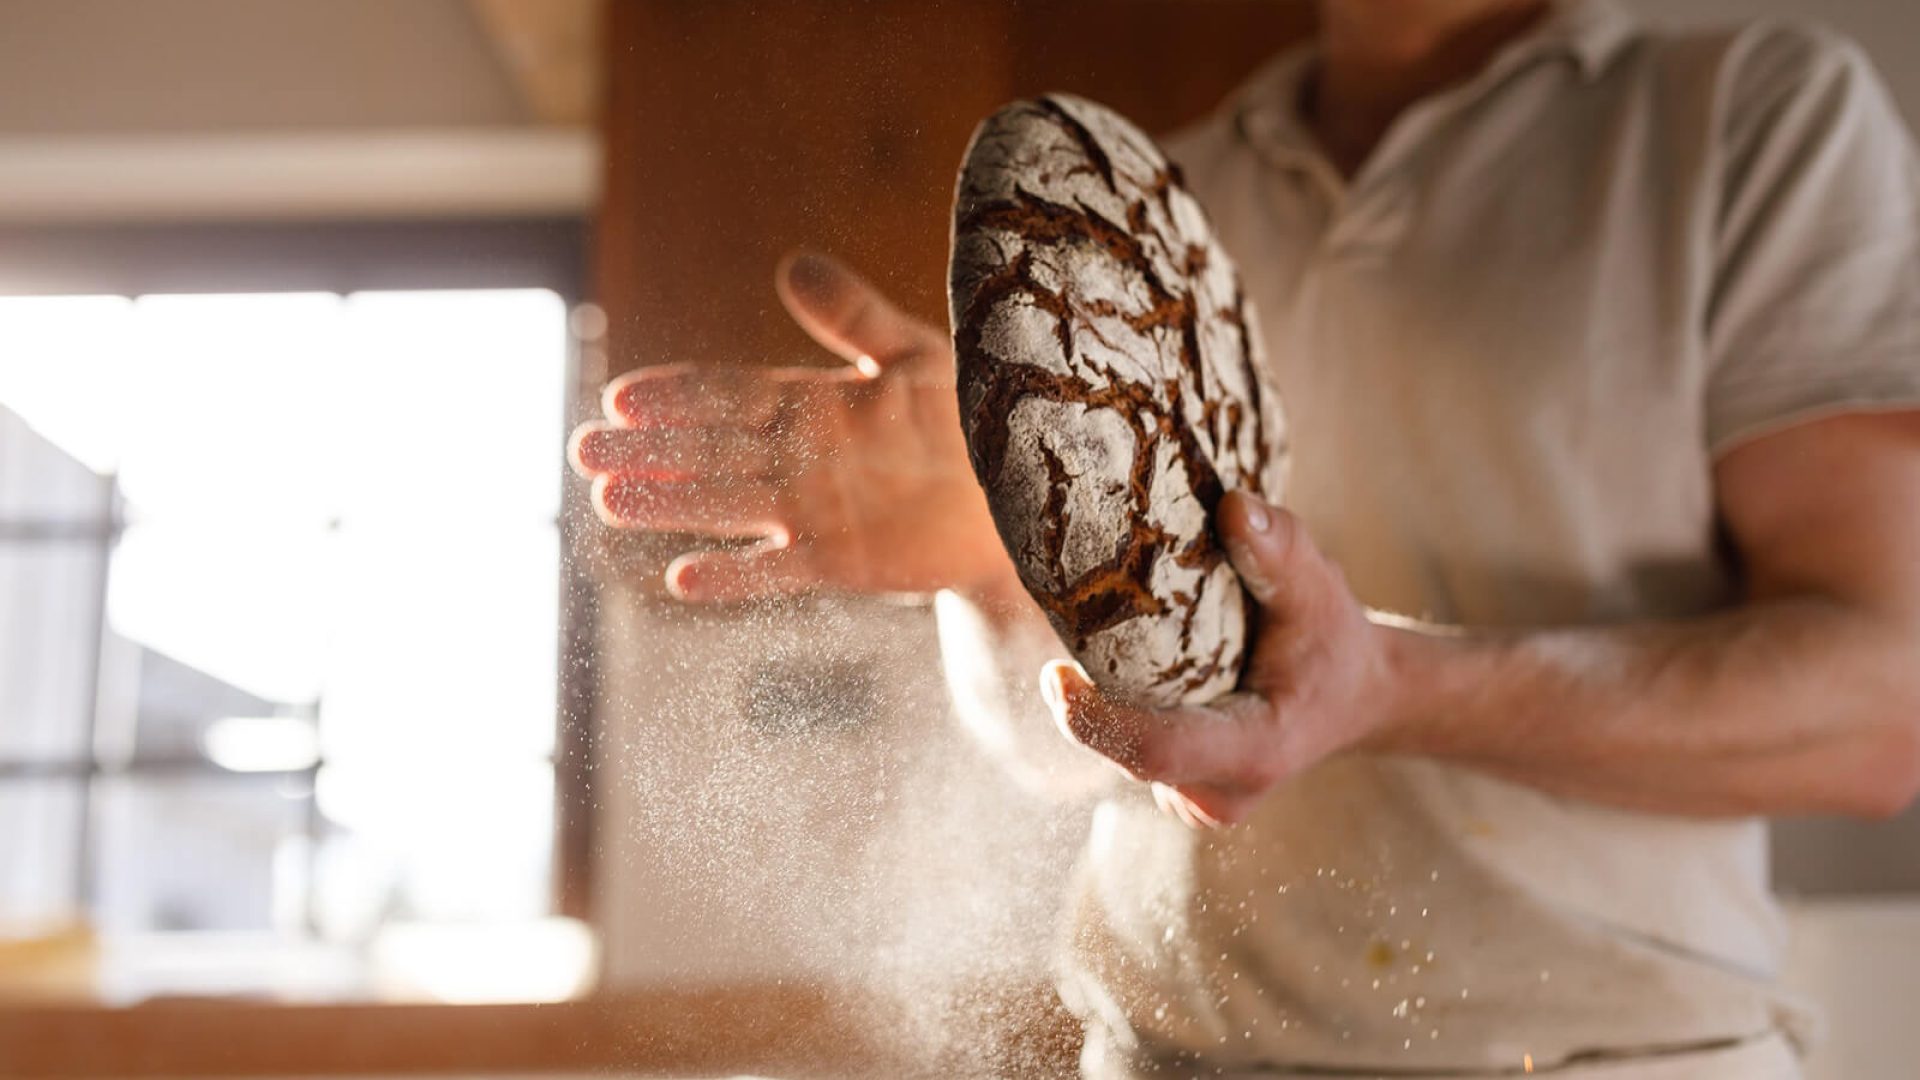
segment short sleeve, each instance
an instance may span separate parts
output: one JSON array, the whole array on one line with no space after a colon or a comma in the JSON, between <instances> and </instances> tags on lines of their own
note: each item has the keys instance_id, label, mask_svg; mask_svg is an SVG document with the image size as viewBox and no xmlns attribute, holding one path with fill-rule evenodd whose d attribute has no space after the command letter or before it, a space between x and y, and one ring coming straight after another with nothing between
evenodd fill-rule
<instances>
[{"instance_id":1,"label":"short sleeve","mask_svg":"<svg viewBox=\"0 0 1920 1080\"><path fill-rule=\"evenodd\" d=\"M1725 73L1721 158L1706 339L1710 367L1706 390L1706 432L1712 453L1803 420L1837 413L1920 407L1920 160L1889 95L1858 46L1822 31L1777 26L1753 31L1734 44Z\"/></svg>"}]
</instances>

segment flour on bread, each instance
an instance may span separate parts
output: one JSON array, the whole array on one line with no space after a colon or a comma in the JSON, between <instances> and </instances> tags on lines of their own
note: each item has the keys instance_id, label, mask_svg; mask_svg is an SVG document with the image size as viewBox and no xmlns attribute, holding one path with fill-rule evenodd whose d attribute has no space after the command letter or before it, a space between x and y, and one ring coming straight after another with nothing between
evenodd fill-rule
<instances>
[{"instance_id":1,"label":"flour on bread","mask_svg":"<svg viewBox=\"0 0 1920 1080\"><path fill-rule=\"evenodd\" d=\"M1206 701L1234 688L1244 659L1253 608L1210 525L1224 491L1238 489L1278 500L1278 406L1259 383L1259 343L1237 273L1178 174L1150 139L1117 114L1080 98L1052 95L1011 105L986 120L974 136L957 187L950 283L961 414L975 471L1019 575L1071 650L1100 685L1153 705Z\"/></svg>"}]
</instances>

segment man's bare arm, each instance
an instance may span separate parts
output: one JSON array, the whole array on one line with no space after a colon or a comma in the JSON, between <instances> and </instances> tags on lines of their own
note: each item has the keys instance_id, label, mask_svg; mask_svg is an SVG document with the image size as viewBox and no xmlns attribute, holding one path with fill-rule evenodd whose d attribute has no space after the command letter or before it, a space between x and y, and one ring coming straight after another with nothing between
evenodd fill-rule
<instances>
[{"instance_id":1,"label":"man's bare arm","mask_svg":"<svg viewBox=\"0 0 1920 1080\"><path fill-rule=\"evenodd\" d=\"M1830 812L1883 817L1907 805L1920 787L1920 412L1826 418L1763 437L1728 453L1715 469L1722 514L1742 558L1749 589L1744 606L1711 617L1604 627L1495 633L1430 631L1360 614L1341 577L1290 517L1235 496L1222 511L1221 527L1237 566L1262 604L1265 623L1243 693L1204 708L1153 712L1104 699L1070 668L1054 667L1064 721L1084 740L1139 776L1164 784L1204 818L1227 822L1244 816L1265 789L1336 751L1358 749L1456 760L1551 791L1648 811L1703 815Z\"/></svg>"},{"instance_id":2,"label":"man's bare arm","mask_svg":"<svg viewBox=\"0 0 1920 1080\"><path fill-rule=\"evenodd\" d=\"M1851 416L1809 423L1732 450L1715 469L1723 515L1743 560L1749 586L1748 604L1712 618L1601 629L1448 637L1393 630L1406 699L1378 742L1384 748L1461 759L1550 790L1649 810L1698 814L1835 812L1874 816L1894 813L1911 801L1920 778L1920 414Z\"/></svg>"}]
</instances>

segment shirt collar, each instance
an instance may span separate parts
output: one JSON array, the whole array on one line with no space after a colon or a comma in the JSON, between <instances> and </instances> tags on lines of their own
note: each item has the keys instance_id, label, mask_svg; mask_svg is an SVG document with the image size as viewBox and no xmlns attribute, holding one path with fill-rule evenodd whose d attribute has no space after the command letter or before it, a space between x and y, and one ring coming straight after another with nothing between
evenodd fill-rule
<instances>
[{"instance_id":1,"label":"shirt collar","mask_svg":"<svg viewBox=\"0 0 1920 1080\"><path fill-rule=\"evenodd\" d=\"M1556 0L1553 8L1540 27L1513 45L1514 50L1531 50L1534 55L1557 49L1565 50L1575 57L1585 78L1595 79L1634 35L1637 28L1633 17L1612 0Z\"/></svg>"},{"instance_id":2,"label":"shirt collar","mask_svg":"<svg viewBox=\"0 0 1920 1080\"><path fill-rule=\"evenodd\" d=\"M1552 0L1551 8L1538 25L1503 48L1471 82L1485 88L1526 63L1558 55L1570 57L1586 80L1596 79L1638 30L1634 19L1613 0ZM1236 126L1249 139L1271 146L1310 143L1297 109L1301 86L1317 57L1317 43L1311 40L1283 51L1258 72L1229 103Z\"/></svg>"}]
</instances>

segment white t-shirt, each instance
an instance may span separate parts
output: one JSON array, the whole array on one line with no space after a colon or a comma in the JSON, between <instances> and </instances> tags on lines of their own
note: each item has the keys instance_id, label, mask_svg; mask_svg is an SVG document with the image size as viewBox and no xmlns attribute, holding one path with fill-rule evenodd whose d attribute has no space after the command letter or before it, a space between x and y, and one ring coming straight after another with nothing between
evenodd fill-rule
<instances>
[{"instance_id":1,"label":"white t-shirt","mask_svg":"<svg viewBox=\"0 0 1920 1080\"><path fill-rule=\"evenodd\" d=\"M1910 140L1861 52L1827 33L1775 24L1693 36L1654 36L1606 2L1565 2L1472 81L1409 109L1350 184L1325 163L1293 109L1310 51L1282 56L1172 150L1242 267L1288 418L1291 504L1367 605L1482 628L1691 616L1738 602L1738 579L1717 527L1711 469L1716 454L1745 439L1827 412L1920 406L1920 178ZM1471 1076L1589 1061L1693 1062L1685 1076L1759 1076L1754 1061L1710 1068L1716 1045L1772 1045L1777 1075L1792 1075L1778 1033L1800 1037L1806 1016L1773 986L1783 927L1768 890L1763 823L1658 817L1573 801L1435 761L1351 756L1329 761L1275 791L1245 827L1197 834L1159 814L1140 791L1100 806L1075 911L1063 992L1093 1027L1088 1071L1116 1075L1285 1075L1288 1068Z\"/></svg>"}]
</instances>

